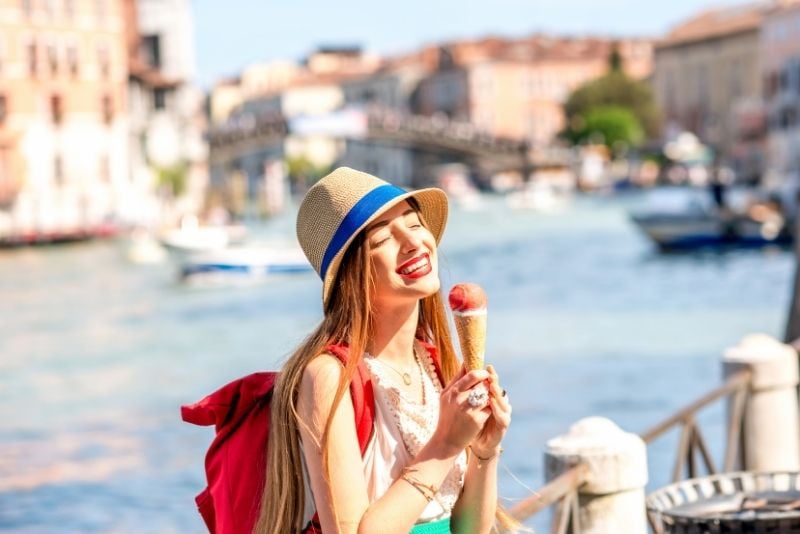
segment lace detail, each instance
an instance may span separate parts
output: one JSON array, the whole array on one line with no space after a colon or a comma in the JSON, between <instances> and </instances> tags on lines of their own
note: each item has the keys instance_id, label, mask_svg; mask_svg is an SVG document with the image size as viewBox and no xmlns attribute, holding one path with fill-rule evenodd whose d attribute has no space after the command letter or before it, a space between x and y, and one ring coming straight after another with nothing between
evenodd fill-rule
<instances>
[{"instance_id":1,"label":"lace detail","mask_svg":"<svg viewBox=\"0 0 800 534\"><path fill-rule=\"evenodd\" d=\"M390 412L400 434L404 446L410 458L414 458L431 438L438 424L441 388L430 353L424 348L415 343L415 349L421 365L424 370L422 387L424 388L426 403L422 404L408 398L399 388L387 369L371 355L367 354L365 361L374 378L375 392L379 395L384 395ZM466 453L461 453L454 466L445 479L434 498L448 515L452 510L463 486L464 476L466 469Z\"/></svg>"}]
</instances>

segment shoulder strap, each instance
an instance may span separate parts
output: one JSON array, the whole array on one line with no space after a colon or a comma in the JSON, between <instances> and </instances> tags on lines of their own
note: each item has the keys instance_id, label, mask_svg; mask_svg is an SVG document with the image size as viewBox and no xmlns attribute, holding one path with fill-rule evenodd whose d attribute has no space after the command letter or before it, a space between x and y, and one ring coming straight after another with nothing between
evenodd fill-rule
<instances>
[{"instance_id":1,"label":"shoulder strap","mask_svg":"<svg viewBox=\"0 0 800 534\"><path fill-rule=\"evenodd\" d=\"M362 455L364 454L374 429L375 408L374 401L374 394L372 385L371 376L364 363L360 361L350 385L350 391L354 412L357 435ZM349 358L349 348L343 344L327 346L325 350L335 356L345 365Z\"/></svg>"}]
</instances>

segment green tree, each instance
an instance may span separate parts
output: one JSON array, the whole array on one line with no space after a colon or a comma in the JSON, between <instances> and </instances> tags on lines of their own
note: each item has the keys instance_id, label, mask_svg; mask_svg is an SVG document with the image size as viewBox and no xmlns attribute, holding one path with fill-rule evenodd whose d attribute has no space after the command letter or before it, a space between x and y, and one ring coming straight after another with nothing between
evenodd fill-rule
<instances>
[{"instance_id":1,"label":"green tree","mask_svg":"<svg viewBox=\"0 0 800 534\"><path fill-rule=\"evenodd\" d=\"M289 177L294 183L303 188L314 183L321 177L329 172L330 167L319 166L315 165L310 159L302 155L301 156L286 157L287 170Z\"/></svg>"},{"instance_id":2,"label":"green tree","mask_svg":"<svg viewBox=\"0 0 800 534\"><path fill-rule=\"evenodd\" d=\"M622 59L617 48L615 46L609 58L609 70L606 74L579 87L569 96L564 106L568 126L564 133L567 139L573 139L577 133L575 126L580 127L590 111L596 108L614 106L626 108L634 115L647 137L657 137L660 126L660 113L649 83L632 79L624 73Z\"/></svg>"},{"instance_id":3,"label":"green tree","mask_svg":"<svg viewBox=\"0 0 800 534\"><path fill-rule=\"evenodd\" d=\"M162 167L156 168L157 182L159 189L165 190L173 198L178 198L186 191L189 171L189 165L186 160L169 167Z\"/></svg>"},{"instance_id":4,"label":"green tree","mask_svg":"<svg viewBox=\"0 0 800 534\"><path fill-rule=\"evenodd\" d=\"M630 109L619 106L598 106L588 111L585 116L579 116L569 130L569 138L574 144L589 141L604 144L613 150L623 147L637 146L644 138L644 132L637 118Z\"/></svg>"}]
</instances>

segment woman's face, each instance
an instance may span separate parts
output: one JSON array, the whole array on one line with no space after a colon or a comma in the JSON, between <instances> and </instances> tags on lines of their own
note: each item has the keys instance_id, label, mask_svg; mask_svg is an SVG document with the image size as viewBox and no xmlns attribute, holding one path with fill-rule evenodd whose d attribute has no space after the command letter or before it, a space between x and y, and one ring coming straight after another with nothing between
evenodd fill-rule
<instances>
[{"instance_id":1,"label":"woman's face","mask_svg":"<svg viewBox=\"0 0 800 534\"><path fill-rule=\"evenodd\" d=\"M418 300L433 294L439 290L438 264L435 239L428 229L423 226L417 213L408 202L404 201L390 209L366 228L366 237L374 283L374 298L377 304L400 303L404 300L414 299Z\"/></svg>"}]
</instances>

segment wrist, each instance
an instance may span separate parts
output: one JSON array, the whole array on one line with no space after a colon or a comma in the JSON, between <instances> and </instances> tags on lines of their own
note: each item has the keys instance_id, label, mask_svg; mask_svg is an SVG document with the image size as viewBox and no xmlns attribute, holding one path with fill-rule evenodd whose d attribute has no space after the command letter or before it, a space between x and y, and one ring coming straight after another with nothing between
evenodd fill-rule
<instances>
[{"instance_id":1,"label":"wrist","mask_svg":"<svg viewBox=\"0 0 800 534\"><path fill-rule=\"evenodd\" d=\"M485 462L493 460L498 459L500 455L503 451L503 447L500 445L484 450L470 445L469 448L471 452L471 456L474 456L477 460L481 462Z\"/></svg>"},{"instance_id":2,"label":"wrist","mask_svg":"<svg viewBox=\"0 0 800 534\"><path fill-rule=\"evenodd\" d=\"M450 443L447 439L434 434L428 444L428 447L432 456L439 459L455 459L464 449L463 447Z\"/></svg>"}]
</instances>

